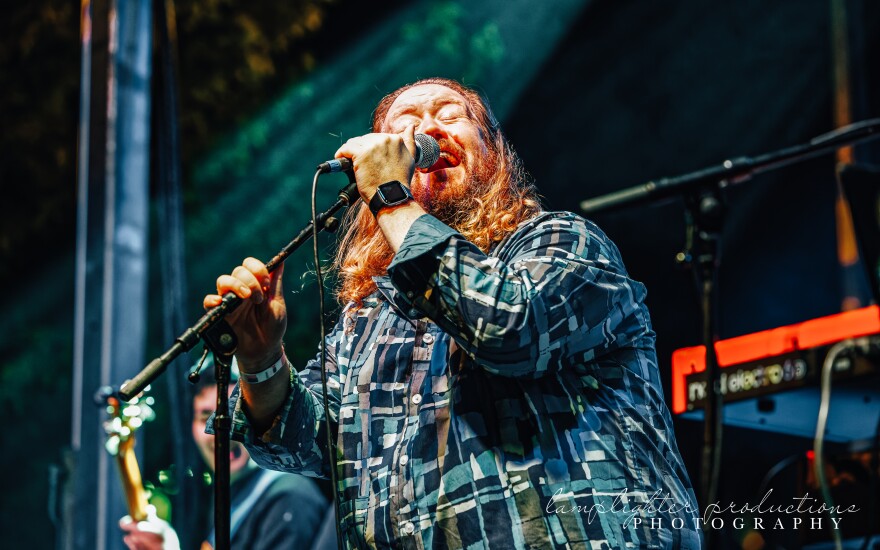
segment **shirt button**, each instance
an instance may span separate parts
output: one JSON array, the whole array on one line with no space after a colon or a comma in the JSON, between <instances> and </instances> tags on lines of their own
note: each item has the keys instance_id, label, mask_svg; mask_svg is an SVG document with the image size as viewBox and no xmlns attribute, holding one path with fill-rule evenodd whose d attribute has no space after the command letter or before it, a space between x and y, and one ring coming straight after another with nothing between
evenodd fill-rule
<instances>
[{"instance_id":1,"label":"shirt button","mask_svg":"<svg viewBox=\"0 0 880 550\"><path fill-rule=\"evenodd\" d=\"M411 522L406 522L403 527L403 530L405 534L409 535L413 534L415 530L415 525Z\"/></svg>"},{"instance_id":2,"label":"shirt button","mask_svg":"<svg viewBox=\"0 0 880 550\"><path fill-rule=\"evenodd\" d=\"M403 455L400 459L400 461L399 461L401 466L405 466L408 462L409 459L407 455Z\"/></svg>"},{"instance_id":3,"label":"shirt button","mask_svg":"<svg viewBox=\"0 0 880 550\"><path fill-rule=\"evenodd\" d=\"M409 310L408 315L412 318L416 319L421 317L420 313L417 309L413 308Z\"/></svg>"},{"instance_id":4,"label":"shirt button","mask_svg":"<svg viewBox=\"0 0 880 550\"><path fill-rule=\"evenodd\" d=\"M420 394L416 394L412 396L411 400L413 404L417 405L421 403L422 399L421 395Z\"/></svg>"},{"instance_id":5,"label":"shirt button","mask_svg":"<svg viewBox=\"0 0 880 550\"><path fill-rule=\"evenodd\" d=\"M432 344L434 341L434 337L432 334L428 333L423 336L423 342L428 345Z\"/></svg>"}]
</instances>

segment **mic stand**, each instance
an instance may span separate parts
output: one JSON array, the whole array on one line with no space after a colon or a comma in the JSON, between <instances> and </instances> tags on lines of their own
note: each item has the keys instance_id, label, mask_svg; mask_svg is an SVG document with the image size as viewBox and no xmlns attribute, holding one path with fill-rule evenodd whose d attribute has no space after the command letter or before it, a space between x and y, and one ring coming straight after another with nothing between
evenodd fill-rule
<instances>
[{"instance_id":1,"label":"mic stand","mask_svg":"<svg viewBox=\"0 0 880 550\"><path fill-rule=\"evenodd\" d=\"M214 496L215 548L219 550L228 550L230 546L230 449L231 419L229 415L228 392L232 359L237 346L237 338L224 317L241 304L242 300L229 291L223 297L221 303L208 311L193 325L184 331L164 353L152 361L132 379L123 383L117 393L125 401L131 400L166 370L167 366L181 354L193 348L201 338L214 354L217 389L217 407L214 420L215 440ZM336 232L340 221L332 216L338 211L360 199L353 171L346 171L350 183L339 192L337 201L328 209L315 217L315 224L310 220L299 233L266 264L267 271L271 273L283 264L284 260L312 236L316 226L318 231Z\"/></svg>"},{"instance_id":2,"label":"mic stand","mask_svg":"<svg viewBox=\"0 0 880 550\"><path fill-rule=\"evenodd\" d=\"M214 550L229 550L231 543L230 538L231 506L230 483L230 452L231 418L229 414L228 394L231 377L231 363L237 347L237 338L231 326L223 318L206 330L204 336L205 345L213 352L215 367L215 378L217 390L217 402L214 419L215 440L214 453Z\"/></svg>"},{"instance_id":3,"label":"mic stand","mask_svg":"<svg viewBox=\"0 0 880 550\"><path fill-rule=\"evenodd\" d=\"M581 209L588 214L610 211L678 196L685 196L687 226L686 249L675 257L679 263L697 267L694 274L701 292L702 336L706 353L706 373L707 387L704 417L704 439L701 466L701 490L704 506L716 501L720 468L723 419L723 402L720 383L720 372L715 351L717 310L714 297L720 258L720 247L725 215L721 192L728 185L749 180L755 175L814 157L840 148L880 137L880 119L871 119L849 125L816 137L808 143L751 158L741 157L724 161L719 165L681 176L653 181L580 202ZM705 547L713 547L714 532L710 529L705 532Z\"/></svg>"},{"instance_id":4,"label":"mic stand","mask_svg":"<svg viewBox=\"0 0 880 550\"><path fill-rule=\"evenodd\" d=\"M720 370L714 343L717 339L717 327L716 287L718 270L720 262L721 242L726 212L726 208L721 192L724 182L720 182L715 186L689 193L685 198L687 227L685 250L676 256L676 262L692 269L695 281L700 292L702 320L702 336L706 351L705 359L707 386L704 417L703 446L701 460L701 492L704 506L717 500L722 445L723 403L720 381ZM704 534L705 547L713 548L714 530L709 529Z\"/></svg>"},{"instance_id":5,"label":"mic stand","mask_svg":"<svg viewBox=\"0 0 880 550\"><path fill-rule=\"evenodd\" d=\"M171 362L182 353L191 350L211 327L215 325L243 302L234 293L229 292L224 295L220 304L210 309L194 324L183 332L167 350L158 357L154 359L133 378L124 382L121 386L118 393L123 400L128 401L137 395L154 380L160 376ZM356 183L352 172L347 172L350 184L340 190L338 200L329 208L316 217L316 224L319 231L335 232L339 225L339 220L333 217L336 212L345 207L354 204L359 198ZM267 271L271 273L279 267L287 257L312 236L312 222L310 221L299 233L266 264Z\"/></svg>"}]
</instances>

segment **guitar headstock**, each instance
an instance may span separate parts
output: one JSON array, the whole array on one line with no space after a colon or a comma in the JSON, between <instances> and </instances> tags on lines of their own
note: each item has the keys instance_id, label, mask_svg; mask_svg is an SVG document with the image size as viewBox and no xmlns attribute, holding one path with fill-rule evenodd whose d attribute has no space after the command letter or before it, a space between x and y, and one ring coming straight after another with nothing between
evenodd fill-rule
<instances>
[{"instance_id":1,"label":"guitar headstock","mask_svg":"<svg viewBox=\"0 0 880 550\"><path fill-rule=\"evenodd\" d=\"M155 412L153 408L155 401L153 397L144 395L149 387L144 392L128 402L124 402L114 395L107 396L106 401L108 418L103 424L107 437L105 447L111 455L116 456L123 450L130 449L134 443L134 434L144 423L155 419Z\"/></svg>"},{"instance_id":2,"label":"guitar headstock","mask_svg":"<svg viewBox=\"0 0 880 550\"><path fill-rule=\"evenodd\" d=\"M140 471L134 450L135 440L134 434L144 423L155 418L153 407L155 402L153 397L144 395L149 389L127 402L122 402L112 388L106 387L98 390L95 399L100 404L106 406L108 417L103 424L107 437L105 448L114 457L118 467L130 517L135 521L142 521L147 518L148 494L144 489Z\"/></svg>"}]
</instances>

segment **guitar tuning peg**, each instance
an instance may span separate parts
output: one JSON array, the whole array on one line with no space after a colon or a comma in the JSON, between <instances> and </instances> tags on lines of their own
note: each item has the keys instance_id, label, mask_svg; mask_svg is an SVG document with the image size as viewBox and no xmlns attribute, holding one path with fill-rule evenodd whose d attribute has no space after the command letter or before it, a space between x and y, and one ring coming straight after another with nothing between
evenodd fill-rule
<instances>
[{"instance_id":1,"label":"guitar tuning peg","mask_svg":"<svg viewBox=\"0 0 880 550\"><path fill-rule=\"evenodd\" d=\"M120 441L118 436L109 436L105 443L105 448L111 456L115 456L118 454Z\"/></svg>"},{"instance_id":2,"label":"guitar tuning peg","mask_svg":"<svg viewBox=\"0 0 880 550\"><path fill-rule=\"evenodd\" d=\"M95 392L93 396L94 403L98 406L103 406L108 404L111 398L115 397L116 392L112 386L106 385L98 388Z\"/></svg>"}]
</instances>

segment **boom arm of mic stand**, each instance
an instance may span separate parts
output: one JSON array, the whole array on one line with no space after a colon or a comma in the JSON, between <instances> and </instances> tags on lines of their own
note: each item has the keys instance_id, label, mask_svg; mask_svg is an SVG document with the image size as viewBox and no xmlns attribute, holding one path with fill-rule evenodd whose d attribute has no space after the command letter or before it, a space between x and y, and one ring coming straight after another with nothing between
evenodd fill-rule
<instances>
[{"instance_id":1,"label":"boom arm of mic stand","mask_svg":"<svg viewBox=\"0 0 880 550\"><path fill-rule=\"evenodd\" d=\"M880 119L871 119L849 125L816 137L806 144L799 145L751 158L743 157L724 161L719 165L677 177L665 178L582 201L580 207L587 214L616 210L629 206L657 201L678 195L686 195L707 185L717 185L721 182L738 183L749 179L754 175L817 156L844 146L851 145L880 137Z\"/></svg>"},{"instance_id":2,"label":"boom arm of mic stand","mask_svg":"<svg viewBox=\"0 0 880 550\"><path fill-rule=\"evenodd\" d=\"M193 325L184 331L166 351L152 361L133 378L123 383L118 393L123 400L128 401L138 395L154 380L159 377L178 356L194 347L205 332L241 304L242 300L230 291L224 295L220 304L210 309ZM353 174L349 173L349 184L340 190L338 200L329 208L317 216L318 231L327 230L327 222L337 211L356 202L359 196ZM312 236L312 224L310 220L299 233L265 265L270 274L281 265L287 257Z\"/></svg>"},{"instance_id":3,"label":"boom arm of mic stand","mask_svg":"<svg viewBox=\"0 0 880 550\"><path fill-rule=\"evenodd\" d=\"M594 213L657 200L684 193L708 183L716 183L722 180L731 180L740 181L749 177L753 163L751 159L745 158L725 160L721 165L704 169L693 173L671 178L664 178L614 192L581 202L581 208L587 213Z\"/></svg>"}]
</instances>

